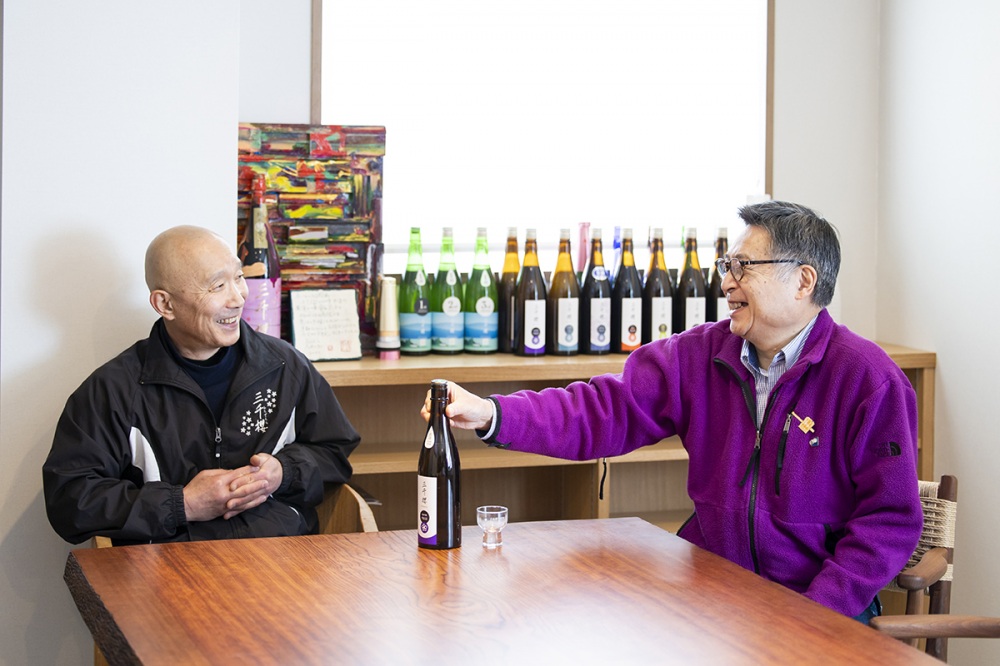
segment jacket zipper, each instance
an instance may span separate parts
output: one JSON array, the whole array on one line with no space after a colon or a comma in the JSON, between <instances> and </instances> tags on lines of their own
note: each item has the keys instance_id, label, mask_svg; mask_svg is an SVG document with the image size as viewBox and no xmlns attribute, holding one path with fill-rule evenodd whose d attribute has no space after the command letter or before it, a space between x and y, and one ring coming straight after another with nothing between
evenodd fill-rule
<instances>
[{"instance_id":1,"label":"jacket zipper","mask_svg":"<svg viewBox=\"0 0 1000 666\"><path fill-rule=\"evenodd\" d=\"M219 468L221 467L221 448L222 436L221 427L217 425L215 435L215 457L216 467Z\"/></svg>"},{"instance_id":2,"label":"jacket zipper","mask_svg":"<svg viewBox=\"0 0 1000 666\"><path fill-rule=\"evenodd\" d=\"M775 483L775 495L780 497L780 478L782 471L788 434L794 410L794 406L789 412L784 423L783 430L779 445L776 464Z\"/></svg>"},{"instance_id":3,"label":"jacket zipper","mask_svg":"<svg viewBox=\"0 0 1000 666\"><path fill-rule=\"evenodd\" d=\"M748 479L752 477L748 514L748 532L750 553L754 572L760 574L759 559L756 544L755 520L760 464L761 441L763 429L774 404L774 399L777 393L777 387L771 391L762 421L757 424L756 394L751 389L748 383L744 382L732 366L718 358L714 361L727 368L733 375L740 386L753 422L756 426L754 449L749 461L743 478L740 483L740 487L744 487Z\"/></svg>"}]
</instances>

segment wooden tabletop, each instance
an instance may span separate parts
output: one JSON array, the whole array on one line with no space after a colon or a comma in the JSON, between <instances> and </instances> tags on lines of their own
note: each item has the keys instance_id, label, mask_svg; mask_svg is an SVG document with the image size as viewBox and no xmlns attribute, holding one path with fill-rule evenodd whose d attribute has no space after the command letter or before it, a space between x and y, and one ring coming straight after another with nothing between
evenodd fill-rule
<instances>
[{"instance_id":1,"label":"wooden tabletop","mask_svg":"<svg viewBox=\"0 0 1000 666\"><path fill-rule=\"evenodd\" d=\"M65 579L84 618L111 663L178 664L385 664L655 663L662 664L937 664L930 657L759 577L637 518L508 524L503 547L492 552L482 548L479 528L464 527L462 548L437 552L416 548L416 531L188 543L73 550L67 561Z\"/></svg>"}]
</instances>

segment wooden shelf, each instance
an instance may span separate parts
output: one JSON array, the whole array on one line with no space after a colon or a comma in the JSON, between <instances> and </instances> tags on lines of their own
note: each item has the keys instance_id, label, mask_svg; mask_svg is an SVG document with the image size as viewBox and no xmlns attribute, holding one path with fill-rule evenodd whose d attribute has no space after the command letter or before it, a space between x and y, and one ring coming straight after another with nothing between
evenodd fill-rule
<instances>
[{"instance_id":1,"label":"wooden shelf","mask_svg":"<svg viewBox=\"0 0 1000 666\"><path fill-rule=\"evenodd\" d=\"M549 467L573 465L594 465L596 461L570 461L527 453L508 451L484 446L480 449L471 449L460 447L459 455L461 470L486 469L507 469L537 467ZM419 450L400 452L378 452L370 453L358 452L351 455L350 459L355 475L391 473L415 473L419 454Z\"/></svg>"}]
</instances>

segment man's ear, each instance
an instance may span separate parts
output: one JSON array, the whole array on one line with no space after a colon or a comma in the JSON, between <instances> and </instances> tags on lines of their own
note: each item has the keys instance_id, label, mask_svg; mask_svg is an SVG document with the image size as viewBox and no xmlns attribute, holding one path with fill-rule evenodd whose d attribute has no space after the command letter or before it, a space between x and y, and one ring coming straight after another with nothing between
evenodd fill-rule
<instances>
[{"instance_id":1,"label":"man's ear","mask_svg":"<svg viewBox=\"0 0 1000 666\"><path fill-rule=\"evenodd\" d=\"M149 301L154 310L162 317L166 320L171 320L175 317L172 299L169 293L161 289L151 291Z\"/></svg>"},{"instance_id":2,"label":"man's ear","mask_svg":"<svg viewBox=\"0 0 1000 666\"><path fill-rule=\"evenodd\" d=\"M816 287L818 279L818 274L815 268L807 263L799 267L799 280L797 296L800 298L808 298L810 299Z\"/></svg>"}]
</instances>

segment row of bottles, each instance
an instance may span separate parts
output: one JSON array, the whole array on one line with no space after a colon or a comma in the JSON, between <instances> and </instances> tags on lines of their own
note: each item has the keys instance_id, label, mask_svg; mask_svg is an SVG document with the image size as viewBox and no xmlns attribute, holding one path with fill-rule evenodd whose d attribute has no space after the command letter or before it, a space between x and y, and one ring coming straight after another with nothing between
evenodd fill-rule
<instances>
[{"instance_id":1,"label":"row of bottles","mask_svg":"<svg viewBox=\"0 0 1000 666\"><path fill-rule=\"evenodd\" d=\"M708 285L699 264L696 228L687 229L684 265L674 285L664 259L662 228L653 230L650 245L650 264L643 281L635 264L632 229L623 229L618 267L613 277L604 265L601 229L592 229L589 261L581 282L573 269L569 229L561 230L556 266L547 285L539 265L536 230L527 229L523 265L519 261L516 228L509 228L503 268L497 284L489 264L485 228L478 229L473 270L464 286L455 265L453 234L449 227L443 231L439 269L431 285L423 266L420 230L415 226L411 231L407 266L398 299L401 348L402 354L507 352L524 356L629 353L641 345L720 317L728 311L717 270ZM716 258L725 256L728 248L725 230L721 230L716 245Z\"/></svg>"}]
</instances>

